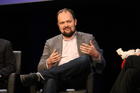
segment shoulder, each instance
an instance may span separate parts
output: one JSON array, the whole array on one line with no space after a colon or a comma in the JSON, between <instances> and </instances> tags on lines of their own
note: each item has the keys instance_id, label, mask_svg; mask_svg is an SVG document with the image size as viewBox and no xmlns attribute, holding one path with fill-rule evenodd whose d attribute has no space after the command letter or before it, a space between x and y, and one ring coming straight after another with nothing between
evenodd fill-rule
<instances>
[{"instance_id":1,"label":"shoulder","mask_svg":"<svg viewBox=\"0 0 140 93\"><path fill-rule=\"evenodd\" d=\"M0 40L0 52L10 48L11 46L11 44L9 40L1 39Z\"/></svg>"},{"instance_id":2,"label":"shoulder","mask_svg":"<svg viewBox=\"0 0 140 93\"><path fill-rule=\"evenodd\" d=\"M0 39L0 45L6 45L10 44L10 41L5 39Z\"/></svg>"},{"instance_id":3,"label":"shoulder","mask_svg":"<svg viewBox=\"0 0 140 93\"><path fill-rule=\"evenodd\" d=\"M59 41L57 40L62 40L62 35L60 34L58 35L57 35L47 40L46 39L46 43L53 43Z\"/></svg>"},{"instance_id":4,"label":"shoulder","mask_svg":"<svg viewBox=\"0 0 140 93\"><path fill-rule=\"evenodd\" d=\"M86 38L94 38L93 34L83 32L79 32L78 30L77 35L78 36Z\"/></svg>"}]
</instances>

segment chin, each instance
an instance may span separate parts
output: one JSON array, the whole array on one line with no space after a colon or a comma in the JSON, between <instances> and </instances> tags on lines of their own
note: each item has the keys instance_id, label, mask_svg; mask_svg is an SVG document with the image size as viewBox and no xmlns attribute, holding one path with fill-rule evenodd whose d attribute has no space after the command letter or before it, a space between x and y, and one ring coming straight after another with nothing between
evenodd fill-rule
<instances>
[{"instance_id":1,"label":"chin","mask_svg":"<svg viewBox=\"0 0 140 93\"><path fill-rule=\"evenodd\" d=\"M66 31L64 31L64 33L68 33L68 34L72 32L73 31L68 30Z\"/></svg>"}]
</instances>

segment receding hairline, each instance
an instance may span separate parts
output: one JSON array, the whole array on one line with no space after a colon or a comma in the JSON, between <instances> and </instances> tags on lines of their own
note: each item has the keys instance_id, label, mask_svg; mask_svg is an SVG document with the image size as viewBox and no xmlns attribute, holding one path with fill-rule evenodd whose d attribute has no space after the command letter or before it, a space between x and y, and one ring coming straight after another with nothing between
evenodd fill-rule
<instances>
[{"instance_id":1,"label":"receding hairline","mask_svg":"<svg viewBox=\"0 0 140 93\"><path fill-rule=\"evenodd\" d=\"M58 19L58 15L64 12L68 12L72 15L74 19L76 19L75 16L74 11L72 9L64 8L60 10L57 12L57 17Z\"/></svg>"}]
</instances>

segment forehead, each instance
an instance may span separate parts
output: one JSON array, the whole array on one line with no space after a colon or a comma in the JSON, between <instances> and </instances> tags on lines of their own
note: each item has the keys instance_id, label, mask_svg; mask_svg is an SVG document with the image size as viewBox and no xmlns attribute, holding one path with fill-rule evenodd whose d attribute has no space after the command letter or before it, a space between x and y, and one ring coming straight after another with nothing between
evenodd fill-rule
<instances>
[{"instance_id":1,"label":"forehead","mask_svg":"<svg viewBox=\"0 0 140 93\"><path fill-rule=\"evenodd\" d=\"M64 11L58 14L58 20L64 20L69 19L73 19L73 17L71 13L67 11Z\"/></svg>"}]
</instances>

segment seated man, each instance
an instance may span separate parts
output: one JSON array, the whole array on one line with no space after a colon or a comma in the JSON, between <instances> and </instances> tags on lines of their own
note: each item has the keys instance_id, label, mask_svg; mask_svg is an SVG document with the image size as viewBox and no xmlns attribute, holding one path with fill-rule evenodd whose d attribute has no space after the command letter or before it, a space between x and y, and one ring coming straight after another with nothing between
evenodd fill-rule
<instances>
[{"instance_id":1,"label":"seated man","mask_svg":"<svg viewBox=\"0 0 140 93\"><path fill-rule=\"evenodd\" d=\"M117 79L112 88L110 93L140 93L140 90L137 89L140 88L140 56L136 55L130 55L132 56L128 56L126 59L126 61Z\"/></svg>"},{"instance_id":2,"label":"seated man","mask_svg":"<svg viewBox=\"0 0 140 93\"><path fill-rule=\"evenodd\" d=\"M15 64L16 60L15 62L15 57L13 53L12 46L11 48L11 43L9 41L2 39L0 39L0 89L4 89L7 88L7 82L9 75L13 72L15 72Z\"/></svg>"},{"instance_id":3,"label":"seated man","mask_svg":"<svg viewBox=\"0 0 140 93\"><path fill-rule=\"evenodd\" d=\"M43 93L56 93L61 90L64 90L68 88L77 90L83 88L86 82L86 79L89 73L94 70L94 72L101 73L104 68L105 64L104 58L103 58L101 49L99 47L93 35L86 33L76 31L76 27L77 21L74 15L74 12L70 9L64 8L57 13L58 26L60 30L61 34L54 37L46 41L46 43L44 49L43 54L40 61L38 65L38 72L36 73L32 73L28 75L20 75L20 79L23 83L24 84L29 85L35 83L36 81L43 82L44 86Z\"/></svg>"}]
</instances>

